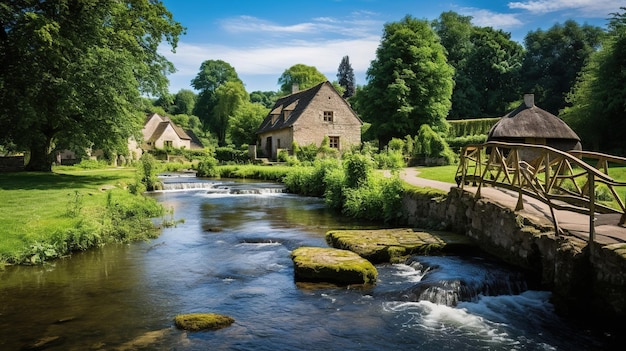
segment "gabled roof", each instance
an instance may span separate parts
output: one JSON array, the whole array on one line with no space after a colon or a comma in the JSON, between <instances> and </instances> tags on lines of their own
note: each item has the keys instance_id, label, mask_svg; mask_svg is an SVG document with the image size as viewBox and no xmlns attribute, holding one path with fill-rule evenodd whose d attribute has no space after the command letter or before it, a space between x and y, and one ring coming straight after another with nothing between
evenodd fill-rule
<instances>
[{"instance_id":1,"label":"gabled roof","mask_svg":"<svg viewBox=\"0 0 626 351\"><path fill-rule=\"evenodd\" d=\"M581 141L578 136L564 121L550 113L534 105L534 99L532 94L527 94L524 98L525 101L518 107L500 119L490 130L488 136L488 140L507 138L534 138L557 139L567 139Z\"/></svg>"},{"instance_id":2,"label":"gabled roof","mask_svg":"<svg viewBox=\"0 0 626 351\"><path fill-rule=\"evenodd\" d=\"M256 133L259 134L270 131L283 129L292 126L306 109L324 85L328 85L337 95L341 99L345 102L348 108L352 111L350 107L332 85L329 81L325 81L311 88L294 93L278 99L268 115L264 119ZM355 112L354 115L360 120Z\"/></svg>"}]
</instances>

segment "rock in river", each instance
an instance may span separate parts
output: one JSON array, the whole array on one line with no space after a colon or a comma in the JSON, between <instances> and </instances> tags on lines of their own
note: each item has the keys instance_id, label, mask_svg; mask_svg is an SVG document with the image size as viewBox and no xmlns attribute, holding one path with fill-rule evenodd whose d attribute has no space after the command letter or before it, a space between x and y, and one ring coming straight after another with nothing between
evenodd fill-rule
<instances>
[{"instance_id":1,"label":"rock in river","mask_svg":"<svg viewBox=\"0 0 626 351\"><path fill-rule=\"evenodd\" d=\"M296 281L317 282L328 282L341 285L356 284L374 284L377 278L377 271L371 262L350 251L330 248L310 247L301 247L292 251L291 256L294 263L294 273Z\"/></svg>"}]
</instances>

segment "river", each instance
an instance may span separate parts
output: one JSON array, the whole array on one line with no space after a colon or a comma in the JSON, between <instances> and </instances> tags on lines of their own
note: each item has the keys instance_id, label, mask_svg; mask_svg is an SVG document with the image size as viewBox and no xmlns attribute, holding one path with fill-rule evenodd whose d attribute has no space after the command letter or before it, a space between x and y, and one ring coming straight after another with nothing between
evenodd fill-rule
<instances>
[{"instance_id":1,"label":"river","mask_svg":"<svg viewBox=\"0 0 626 351\"><path fill-rule=\"evenodd\" d=\"M39 266L15 266L0 270L0 350L40 349L51 350L544 350L598 350L610 347L603 339L556 315L550 302L550 292L527 289L516 294L484 295L449 306L428 301L412 301L407 294L427 276L470 280L493 279L492 271L506 272L510 269L481 257L416 257L413 264L378 264L379 278L374 287L340 287L294 283L290 251L300 246L326 246L323 233L332 229L372 227L372 223L347 219L325 210L323 200L281 193L277 184L225 180L199 184L193 179L168 178L170 190L151 194L173 212L173 219L185 219L174 227L165 228L156 240L126 245L109 245ZM235 318L233 326L218 331L186 332L173 327L173 318L179 313L217 312ZM425 275L423 265L431 266L430 273Z\"/></svg>"}]
</instances>

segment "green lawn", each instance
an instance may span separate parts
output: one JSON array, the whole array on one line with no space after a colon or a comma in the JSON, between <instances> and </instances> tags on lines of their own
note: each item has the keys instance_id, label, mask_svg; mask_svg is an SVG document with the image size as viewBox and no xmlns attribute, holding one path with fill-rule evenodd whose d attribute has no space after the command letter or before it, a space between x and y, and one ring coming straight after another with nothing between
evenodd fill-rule
<instances>
[{"instance_id":1,"label":"green lawn","mask_svg":"<svg viewBox=\"0 0 626 351\"><path fill-rule=\"evenodd\" d=\"M102 222L102 214L106 212L107 202L115 201L126 202L132 195L123 189L135 179L135 168L115 169L83 170L79 168L67 167L60 167L52 173L0 173L0 262L21 263L33 254L33 247L42 244L49 248L53 245L58 245L58 240L67 240L66 236L68 232L77 237L78 228L84 227L88 224L93 226L95 220ZM85 238L73 238L72 240L85 240Z\"/></svg>"},{"instance_id":2,"label":"green lawn","mask_svg":"<svg viewBox=\"0 0 626 351\"><path fill-rule=\"evenodd\" d=\"M455 181L454 179L458 165L449 165L445 166L440 166L426 167L420 166L415 168L419 171L419 177L427 179L440 181L445 182L454 183Z\"/></svg>"}]
</instances>

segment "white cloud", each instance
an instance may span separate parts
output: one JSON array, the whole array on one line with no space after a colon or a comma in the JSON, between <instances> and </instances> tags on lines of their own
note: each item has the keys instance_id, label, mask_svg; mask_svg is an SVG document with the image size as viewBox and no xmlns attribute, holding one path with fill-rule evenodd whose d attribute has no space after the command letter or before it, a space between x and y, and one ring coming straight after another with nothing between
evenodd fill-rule
<instances>
[{"instance_id":1,"label":"white cloud","mask_svg":"<svg viewBox=\"0 0 626 351\"><path fill-rule=\"evenodd\" d=\"M484 9L466 8L462 10L463 14L468 15L472 17L472 23L477 26L484 27L491 27L499 29L508 30L521 27L525 24L520 20L516 14L504 13L497 13Z\"/></svg>"},{"instance_id":2,"label":"white cloud","mask_svg":"<svg viewBox=\"0 0 626 351\"><path fill-rule=\"evenodd\" d=\"M228 32L233 33L250 33L276 35L283 35L287 34L296 35L300 34L305 35L337 34L348 37L360 37L370 35L375 31L379 32L383 22L369 19L369 14L360 13L356 13L346 18L322 17L315 18L312 21L288 25L282 25L269 21L250 16L242 16L230 18L221 21L221 27Z\"/></svg>"},{"instance_id":3,"label":"white cloud","mask_svg":"<svg viewBox=\"0 0 626 351\"><path fill-rule=\"evenodd\" d=\"M616 12L619 10L620 6L624 6L623 0L532 0L530 1L525 1L509 2L508 5L510 9L522 9L537 14L542 14L560 11L575 10L578 15L586 17L607 17L609 13Z\"/></svg>"},{"instance_id":4,"label":"white cloud","mask_svg":"<svg viewBox=\"0 0 626 351\"><path fill-rule=\"evenodd\" d=\"M376 50L380 42L380 36L371 36L362 38L341 40L329 40L317 42L301 40L293 40L280 46L272 45L253 47L233 47L224 45L179 43L175 55L164 48L161 52L176 66L177 72L170 77L171 85L170 90L174 92L182 88L189 89L189 83L197 74L201 64L206 60L222 60L232 65L240 76L264 76L273 75L275 80L288 68L299 63L315 67L332 81L336 78L337 69L343 56L348 55L355 73L364 73L374 58ZM260 88L260 90L274 90L270 88Z\"/></svg>"}]
</instances>

